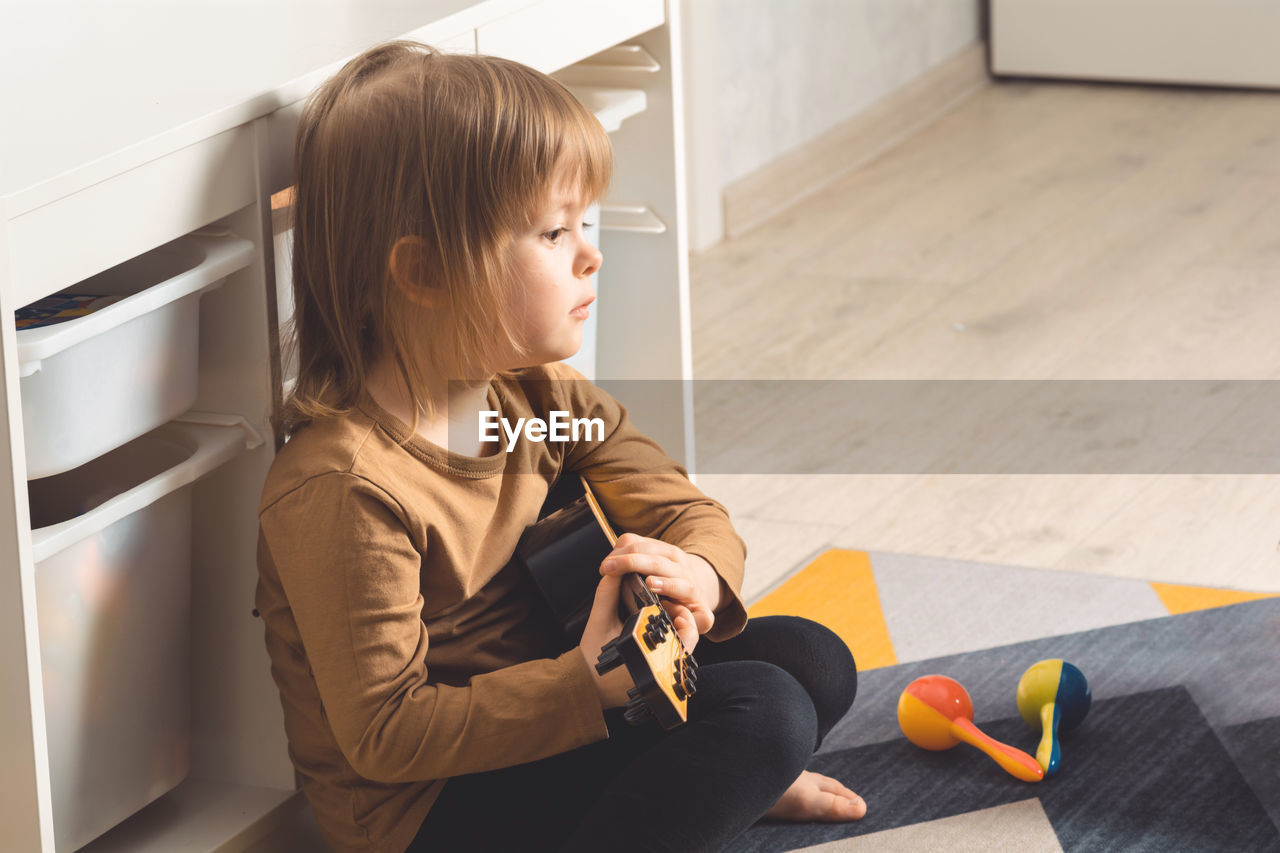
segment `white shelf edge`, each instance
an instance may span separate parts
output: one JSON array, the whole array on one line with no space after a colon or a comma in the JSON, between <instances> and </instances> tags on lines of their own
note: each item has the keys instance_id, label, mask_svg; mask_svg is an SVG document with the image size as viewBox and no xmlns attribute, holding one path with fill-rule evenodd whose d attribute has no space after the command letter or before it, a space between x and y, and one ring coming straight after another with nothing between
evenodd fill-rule
<instances>
[{"instance_id":1,"label":"white shelf edge","mask_svg":"<svg viewBox=\"0 0 1280 853\"><path fill-rule=\"evenodd\" d=\"M607 49L577 63L571 67L578 68L617 70L646 73L655 73L661 70L661 63L641 45L629 44L622 44Z\"/></svg>"},{"instance_id":2,"label":"white shelf edge","mask_svg":"<svg viewBox=\"0 0 1280 853\"><path fill-rule=\"evenodd\" d=\"M644 111L647 105L647 98L645 92L639 89L626 89L585 86L569 86L570 90L597 118L607 133L613 133L620 128L623 121Z\"/></svg>"},{"instance_id":3,"label":"white shelf edge","mask_svg":"<svg viewBox=\"0 0 1280 853\"><path fill-rule=\"evenodd\" d=\"M192 454L182 462L107 500L85 513L56 524L31 531L33 564L38 563L185 486L193 483L251 447L261 446L262 438L242 419L232 415L230 424L207 420L219 416L190 412L185 423L182 418L166 423L149 434L179 437L192 446Z\"/></svg>"},{"instance_id":4,"label":"white shelf edge","mask_svg":"<svg viewBox=\"0 0 1280 853\"><path fill-rule=\"evenodd\" d=\"M600 227L602 231L654 234L664 234L667 230L667 225L648 206L640 205L601 204L600 209Z\"/></svg>"},{"instance_id":5,"label":"white shelf edge","mask_svg":"<svg viewBox=\"0 0 1280 853\"><path fill-rule=\"evenodd\" d=\"M244 449L249 450L256 449L264 444L264 440L258 431L242 415L213 412L207 412L192 410L174 419L173 423L180 423L224 427L238 427L244 434Z\"/></svg>"},{"instance_id":6,"label":"white shelf edge","mask_svg":"<svg viewBox=\"0 0 1280 853\"><path fill-rule=\"evenodd\" d=\"M153 283L135 293L115 294L120 300L84 316L46 326L18 331L19 377L24 378L40 371L42 362L97 336L113 331L124 324L186 297L207 292L221 286L226 278L250 265L254 254L253 243L226 230L202 229L156 248L120 265L115 269L151 258L189 257L190 265L165 279Z\"/></svg>"},{"instance_id":7,"label":"white shelf edge","mask_svg":"<svg viewBox=\"0 0 1280 853\"><path fill-rule=\"evenodd\" d=\"M273 829L272 815L300 793L294 790L238 785L190 778L102 836L80 849L77 853L171 853L175 851L215 851L226 853L243 850Z\"/></svg>"}]
</instances>

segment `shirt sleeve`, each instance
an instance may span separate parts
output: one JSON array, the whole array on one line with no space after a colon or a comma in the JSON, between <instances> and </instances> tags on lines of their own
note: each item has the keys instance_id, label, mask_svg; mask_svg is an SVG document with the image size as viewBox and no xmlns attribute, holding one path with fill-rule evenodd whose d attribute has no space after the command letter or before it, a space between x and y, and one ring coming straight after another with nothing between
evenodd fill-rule
<instances>
[{"instance_id":1,"label":"shirt sleeve","mask_svg":"<svg viewBox=\"0 0 1280 853\"><path fill-rule=\"evenodd\" d=\"M726 508L694 487L684 468L668 456L658 444L635 427L622 404L567 365L555 365L560 394L568 396L567 406L574 417L599 418L604 422L603 440L585 440L569 443L564 468L581 474L590 484L607 516L619 530L662 540L707 560L731 595L723 597L713 627L706 635L711 641L721 641L740 633L748 618L741 594L747 547L732 525Z\"/></svg>"},{"instance_id":2,"label":"shirt sleeve","mask_svg":"<svg viewBox=\"0 0 1280 853\"><path fill-rule=\"evenodd\" d=\"M556 658L530 661L474 677L463 687L431 683L426 660L430 640L421 616L423 601L420 590L421 556L406 531L403 513L391 497L368 481L344 472L315 477L263 510L260 517L263 534L290 608L329 723L338 746L357 773L374 781L391 782L438 779L534 761L606 738L607 730L587 663L576 648Z\"/></svg>"}]
</instances>

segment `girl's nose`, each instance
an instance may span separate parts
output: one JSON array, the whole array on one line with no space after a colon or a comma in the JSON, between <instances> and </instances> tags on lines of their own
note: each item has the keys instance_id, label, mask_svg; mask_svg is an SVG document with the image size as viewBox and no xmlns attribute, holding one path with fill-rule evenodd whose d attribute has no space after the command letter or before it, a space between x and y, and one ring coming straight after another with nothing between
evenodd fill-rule
<instances>
[{"instance_id":1,"label":"girl's nose","mask_svg":"<svg viewBox=\"0 0 1280 853\"><path fill-rule=\"evenodd\" d=\"M603 257L598 248L588 242L584 241L576 259L576 275L580 278L588 277L596 273L602 264Z\"/></svg>"}]
</instances>

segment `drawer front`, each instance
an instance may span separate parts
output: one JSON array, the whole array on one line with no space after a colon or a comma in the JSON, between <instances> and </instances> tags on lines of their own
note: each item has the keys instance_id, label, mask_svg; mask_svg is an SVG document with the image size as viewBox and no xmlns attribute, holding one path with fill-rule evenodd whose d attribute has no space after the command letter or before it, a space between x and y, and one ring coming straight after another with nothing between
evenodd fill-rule
<instances>
[{"instance_id":1,"label":"drawer front","mask_svg":"<svg viewBox=\"0 0 1280 853\"><path fill-rule=\"evenodd\" d=\"M118 264L255 202L254 131L252 125L243 125L167 155L22 215L8 223L13 304L20 307Z\"/></svg>"},{"instance_id":2,"label":"drawer front","mask_svg":"<svg viewBox=\"0 0 1280 853\"><path fill-rule=\"evenodd\" d=\"M500 56L521 62L544 72L554 71L592 55L606 48L663 24L665 19L664 0L542 0L537 3L476 30L476 41L478 53Z\"/></svg>"}]
</instances>

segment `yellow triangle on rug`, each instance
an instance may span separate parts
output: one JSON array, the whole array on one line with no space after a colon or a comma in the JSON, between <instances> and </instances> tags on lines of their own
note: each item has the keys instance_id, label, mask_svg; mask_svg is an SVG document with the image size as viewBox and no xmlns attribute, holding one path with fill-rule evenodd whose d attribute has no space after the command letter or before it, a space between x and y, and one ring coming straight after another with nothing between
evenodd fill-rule
<instances>
[{"instance_id":1,"label":"yellow triangle on rug","mask_svg":"<svg viewBox=\"0 0 1280 853\"><path fill-rule=\"evenodd\" d=\"M1171 614L1175 614L1208 609L1270 597L1279 597L1275 594L1198 586L1151 582L1151 585Z\"/></svg>"},{"instance_id":2,"label":"yellow triangle on rug","mask_svg":"<svg viewBox=\"0 0 1280 853\"><path fill-rule=\"evenodd\" d=\"M870 558L867 552L833 549L825 552L749 608L749 616L782 615L803 616L826 626L842 638L849 647L859 668L863 670L892 665L898 662L882 610Z\"/></svg>"}]
</instances>

